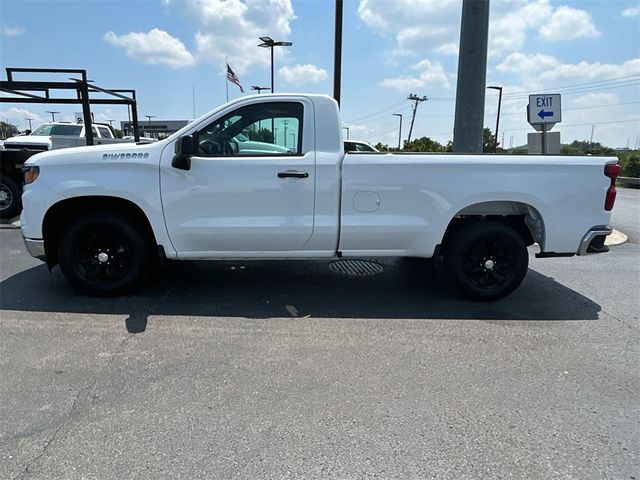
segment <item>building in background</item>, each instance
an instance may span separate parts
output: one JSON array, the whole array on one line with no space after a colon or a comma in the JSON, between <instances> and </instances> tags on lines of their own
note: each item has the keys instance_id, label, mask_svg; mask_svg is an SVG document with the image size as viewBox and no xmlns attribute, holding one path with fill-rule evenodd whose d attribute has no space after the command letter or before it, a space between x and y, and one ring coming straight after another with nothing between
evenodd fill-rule
<instances>
[{"instance_id":1,"label":"building in background","mask_svg":"<svg viewBox=\"0 0 640 480\"><path fill-rule=\"evenodd\" d=\"M153 120L151 121L140 121L139 123L140 135L146 137L160 139L166 138L167 137L179 130L189 123L189 120ZM120 127L126 137L128 135L133 135L133 131L132 122L128 121L120 121Z\"/></svg>"}]
</instances>

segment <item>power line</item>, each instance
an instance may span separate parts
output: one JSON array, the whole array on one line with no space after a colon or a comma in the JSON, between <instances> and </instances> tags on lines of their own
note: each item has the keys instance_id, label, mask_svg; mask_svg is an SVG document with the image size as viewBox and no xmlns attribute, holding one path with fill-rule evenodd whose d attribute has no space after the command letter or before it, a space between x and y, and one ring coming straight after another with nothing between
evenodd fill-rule
<instances>
[{"instance_id":1,"label":"power line","mask_svg":"<svg viewBox=\"0 0 640 480\"><path fill-rule=\"evenodd\" d=\"M562 128L579 126L598 125L612 124L623 123L636 122L640 122L640 118L635 119L619 120L612 121L596 122L590 122L574 124L559 124L554 127L555 129ZM503 130L510 131L517 131L530 130L530 127L526 128L506 129Z\"/></svg>"},{"instance_id":2,"label":"power line","mask_svg":"<svg viewBox=\"0 0 640 480\"><path fill-rule=\"evenodd\" d=\"M404 100L401 101L383 109L374 113L356 119L345 121L345 123L353 123L372 118L378 116L382 115L393 109L395 109L404 104Z\"/></svg>"}]
</instances>

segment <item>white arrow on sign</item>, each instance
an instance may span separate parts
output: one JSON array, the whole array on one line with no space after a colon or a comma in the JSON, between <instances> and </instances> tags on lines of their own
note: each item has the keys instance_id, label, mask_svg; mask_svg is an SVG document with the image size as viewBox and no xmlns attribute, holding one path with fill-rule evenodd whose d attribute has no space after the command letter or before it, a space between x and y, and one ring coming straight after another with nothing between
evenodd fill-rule
<instances>
[{"instance_id":1,"label":"white arrow on sign","mask_svg":"<svg viewBox=\"0 0 640 480\"><path fill-rule=\"evenodd\" d=\"M541 94L539 95L529 95L528 122L532 125L549 124L561 122L561 94Z\"/></svg>"}]
</instances>

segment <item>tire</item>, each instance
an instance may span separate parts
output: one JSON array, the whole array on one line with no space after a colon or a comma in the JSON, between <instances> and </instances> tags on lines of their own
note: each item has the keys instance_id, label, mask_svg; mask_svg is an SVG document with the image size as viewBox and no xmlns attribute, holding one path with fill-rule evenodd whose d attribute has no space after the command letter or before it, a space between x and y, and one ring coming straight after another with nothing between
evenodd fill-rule
<instances>
[{"instance_id":1,"label":"tire","mask_svg":"<svg viewBox=\"0 0 640 480\"><path fill-rule=\"evenodd\" d=\"M12 218L19 214L22 209L21 196L21 191L14 180L3 175L0 175L0 218Z\"/></svg>"},{"instance_id":2,"label":"tire","mask_svg":"<svg viewBox=\"0 0 640 480\"><path fill-rule=\"evenodd\" d=\"M445 256L445 267L462 293L471 299L485 301L492 301L505 297L514 291L522 282L527 272L528 266L528 254L525 242L517 232L501 223L490 221L478 221L465 226L456 232Z\"/></svg>"},{"instance_id":3,"label":"tire","mask_svg":"<svg viewBox=\"0 0 640 480\"><path fill-rule=\"evenodd\" d=\"M129 220L117 215L106 213L95 213L80 218L72 223L63 234L58 247L58 259L62 272L72 284L85 291L100 295L111 295L125 292L136 284L141 284L146 278L150 270L151 260L149 244L141 230Z\"/></svg>"}]
</instances>

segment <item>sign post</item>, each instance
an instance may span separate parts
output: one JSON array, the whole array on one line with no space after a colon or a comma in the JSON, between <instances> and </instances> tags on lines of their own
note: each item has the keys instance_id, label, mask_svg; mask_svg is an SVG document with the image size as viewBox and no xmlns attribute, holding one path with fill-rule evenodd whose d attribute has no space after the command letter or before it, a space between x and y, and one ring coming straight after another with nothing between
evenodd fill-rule
<instances>
[{"instance_id":1,"label":"sign post","mask_svg":"<svg viewBox=\"0 0 640 480\"><path fill-rule=\"evenodd\" d=\"M541 144L542 146L542 154L547 154L547 132L552 129L555 124L561 121L561 94L539 94L537 95L529 95L529 103L527 110L528 122L537 130L542 132Z\"/></svg>"}]
</instances>

